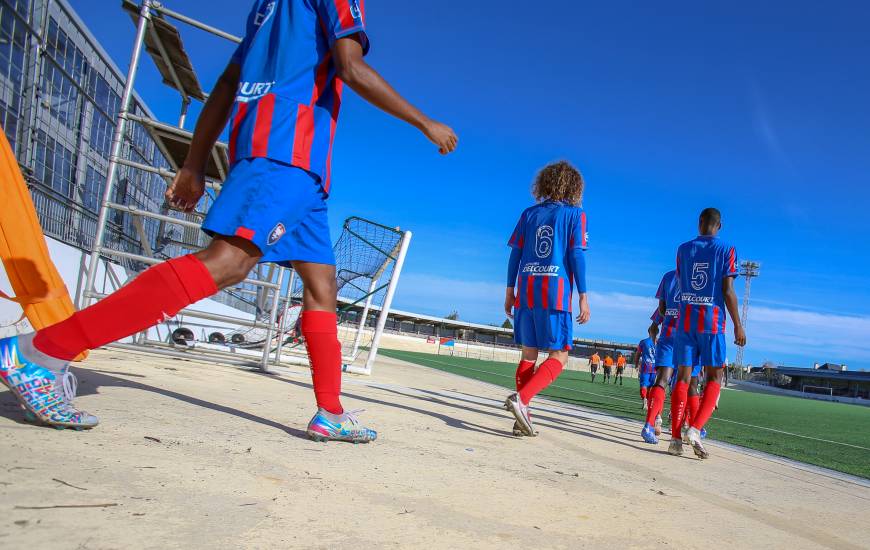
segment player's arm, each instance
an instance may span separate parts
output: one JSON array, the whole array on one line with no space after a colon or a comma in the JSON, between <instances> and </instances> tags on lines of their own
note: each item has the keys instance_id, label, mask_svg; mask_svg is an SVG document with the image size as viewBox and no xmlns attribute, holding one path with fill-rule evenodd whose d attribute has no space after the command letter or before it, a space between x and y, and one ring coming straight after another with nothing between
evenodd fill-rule
<instances>
[{"instance_id":1,"label":"player's arm","mask_svg":"<svg viewBox=\"0 0 870 550\"><path fill-rule=\"evenodd\" d=\"M406 100L363 59L363 45L359 41L357 34L336 40L333 51L338 77L368 102L386 112L416 127L431 141L438 147L441 154L448 154L456 148L458 138L450 127L429 118Z\"/></svg>"},{"instance_id":2,"label":"player's arm","mask_svg":"<svg viewBox=\"0 0 870 550\"><path fill-rule=\"evenodd\" d=\"M204 192L205 184L203 175L213 148L228 120L239 84L241 72L241 67L234 61L227 66L207 100L201 113L194 132L190 149L183 165L165 193L167 201L176 208L185 211L192 211Z\"/></svg>"},{"instance_id":3,"label":"player's arm","mask_svg":"<svg viewBox=\"0 0 870 550\"><path fill-rule=\"evenodd\" d=\"M729 276L723 278L723 293L725 300L726 307L734 325L735 344L739 346L745 346L746 342L746 336L739 314L738 298L733 285L734 278Z\"/></svg>"},{"instance_id":4,"label":"player's arm","mask_svg":"<svg viewBox=\"0 0 870 550\"><path fill-rule=\"evenodd\" d=\"M505 313L509 318L513 318L513 307L515 303L515 287L522 255L522 248L512 248L508 264L507 277L507 282L505 296L504 309Z\"/></svg>"},{"instance_id":5,"label":"player's arm","mask_svg":"<svg viewBox=\"0 0 870 550\"><path fill-rule=\"evenodd\" d=\"M576 319L578 323L583 324L589 321L591 314L588 301L586 281L586 272L585 251L580 248L568 249L567 260L568 266L574 277L575 286L579 295L579 313Z\"/></svg>"}]
</instances>

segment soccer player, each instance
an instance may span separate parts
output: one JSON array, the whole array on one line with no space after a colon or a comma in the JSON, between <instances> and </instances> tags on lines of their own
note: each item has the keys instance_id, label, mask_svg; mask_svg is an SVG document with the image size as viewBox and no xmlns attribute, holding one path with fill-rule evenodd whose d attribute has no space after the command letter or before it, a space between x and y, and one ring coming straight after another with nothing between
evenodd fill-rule
<instances>
[{"instance_id":1,"label":"soccer player","mask_svg":"<svg viewBox=\"0 0 870 550\"><path fill-rule=\"evenodd\" d=\"M597 373L601 359L597 351L592 354L589 360L589 364L591 375L591 381L593 384Z\"/></svg>"},{"instance_id":2,"label":"soccer player","mask_svg":"<svg viewBox=\"0 0 870 550\"><path fill-rule=\"evenodd\" d=\"M606 384L612 377L612 369L614 361L610 354L606 354L604 361L604 368L603 372L604 376L604 383Z\"/></svg>"},{"instance_id":3,"label":"soccer player","mask_svg":"<svg viewBox=\"0 0 870 550\"><path fill-rule=\"evenodd\" d=\"M718 234L722 226L720 212L714 208L706 208L699 217L699 236L678 247L676 276L680 287L681 307L678 328L674 345L674 364L678 366L678 380L671 398L672 439L668 451L672 455L682 455L682 441L680 431L686 406L693 365L703 365L707 381L697 412L686 435L697 457L704 459L710 456L703 445L700 433L718 403L726 353L726 309L734 324L735 345L744 346L747 339L738 314L738 300L733 285L734 278L738 276L738 265L735 248L719 239Z\"/></svg>"},{"instance_id":4,"label":"soccer player","mask_svg":"<svg viewBox=\"0 0 870 550\"><path fill-rule=\"evenodd\" d=\"M623 386L623 377L626 361L624 354L620 352L617 357L616 364L616 376L614 382L615 385L617 380L619 381L619 385Z\"/></svg>"},{"instance_id":5,"label":"soccer player","mask_svg":"<svg viewBox=\"0 0 870 550\"><path fill-rule=\"evenodd\" d=\"M639 342L633 361L638 367L638 373L640 389L640 394L643 404L644 410L648 410L648 391L655 381L655 358L656 340L658 335L659 329L657 324L653 323L648 327L648 338Z\"/></svg>"},{"instance_id":6,"label":"soccer player","mask_svg":"<svg viewBox=\"0 0 870 550\"><path fill-rule=\"evenodd\" d=\"M516 420L515 428L529 436L535 435L529 410L531 399L549 385L559 376L567 362L573 339L572 298L575 286L579 295L579 313L575 319L582 325L590 319L590 312L586 291L586 271L584 251L587 245L586 215L581 206L585 181L579 171L567 162L561 161L546 166L538 173L532 192L537 202L522 213L508 244L512 249L508 265L504 312L514 320L514 341L522 347L522 357L516 372L517 390L506 399L505 408L513 414ZM548 357L534 370L540 351L547 353Z\"/></svg>"},{"instance_id":7,"label":"soccer player","mask_svg":"<svg viewBox=\"0 0 870 550\"><path fill-rule=\"evenodd\" d=\"M655 296L659 302L658 310L652 316L653 322L660 321L661 327L660 335L655 346L655 367L656 372L655 381L648 394L649 405L647 411L646 421L641 433L642 438L648 443L658 444L658 436L661 432L661 413L663 409L668 385L674 368L673 361L673 346L679 317L680 293L675 271L669 271L663 275Z\"/></svg>"},{"instance_id":8,"label":"soccer player","mask_svg":"<svg viewBox=\"0 0 870 550\"><path fill-rule=\"evenodd\" d=\"M58 427L91 428L99 419L73 407L73 392L66 392L69 361L81 353L147 329L189 305L243 280L258 261L292 265L304 282L302 329L310 359L317 410L306 431L313 440L374 441L377 433L362 426L354 415L345 413L340 401L341 353L336 324L336 275L327 219L327 197L330 192L332 146L345 83L373 105L418 128L444 154L452 152L458 139L450 128L429 118L399 95L364 59L369 47L362 0L256 0L249 15L245 36L203 107L185 163L165 194L171 205L188 213L194 209L205 191L204 172L213 147L228 120L232 120L229 144L232 169L202 227L214 239L206 249L152 267L110 296L62 322L33 334L2 339L0 377L21 403L43 423Z\"/></svg>"}]
</instances>

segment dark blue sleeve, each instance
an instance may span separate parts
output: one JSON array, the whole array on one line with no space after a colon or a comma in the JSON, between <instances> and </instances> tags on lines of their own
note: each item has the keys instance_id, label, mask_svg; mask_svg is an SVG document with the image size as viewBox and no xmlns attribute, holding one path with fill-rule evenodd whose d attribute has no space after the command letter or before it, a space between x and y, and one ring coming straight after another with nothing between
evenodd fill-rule
<instances>
[{"instance_id":1,"label":"dark blue sleeve","mask_svg":"<svg viewBox=\"0 0 870 550\"><path fill-rule=\"evenodd\" d=\"M508 264L507 281L507 287L515 287L517 279L522 253L523 252L521 248L512 248Z\"/></svg>"},{"instance_id":2,"label":"dark blue sleeve","mask_svg":"<svg viewBox=\"0 0 870 550\"><path fill-rule=\"evenodd\" d=\"M568 259L571 264L571 271L573 272L574 276L575 287L578 293L582 294L587 292L586 281L586 270L585 253L583 249L576 248L569 251Z\"/></svg>"}]
</instances>

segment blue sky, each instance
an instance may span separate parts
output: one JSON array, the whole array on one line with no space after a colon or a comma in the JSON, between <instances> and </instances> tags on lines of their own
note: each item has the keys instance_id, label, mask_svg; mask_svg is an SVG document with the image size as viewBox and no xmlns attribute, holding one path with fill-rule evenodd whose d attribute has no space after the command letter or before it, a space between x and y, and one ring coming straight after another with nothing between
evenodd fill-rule
<instances>
[{"instance_id":1,"label":"blue sky","mask_svg":"<svg viewBox=\"0 0 870 550\"><path fill-rule=\"evenodd\" d=\"M531 203L528 188L538 167L562 157L576 163L588 180L584 205L590 219L589 284L593 321L576 331L580 336L628 341L643 338L658 279L672 266L676 245L694 236L698 211L716 205L725 216L722 237L736 245L741 258L762 261L762 276L754 281L747 356L750 361L770 360L800 366L827 361L848 363L852 368L870 368L870 261L865 220L870 203L870 70L870 3L843 1L825 5L809 1L727 2L583 2L552 0L546 9L529 10L529 2L487 0L426 2L369 0L366 5L372 50L368 60L405 95L432 116L452 125L461 138L458 152L442 159L420 134L347 94L334 155L334 190L330 204L334 235L345 216L358 215L413 230L415 235L395 307L443 316L455 308L469 321L500 323L507 240L520 211ZM127 17L102 0L70 1L119 66L126 70L134 30ZM239 35L249 3L237 0L186 0L166 4ZM232 52L229 44L184 28L185 41L204 84L211 86ZM161 82L146 58L137 89L159 118L176 120L179 100Z\"/></svg>"}]
</instances>

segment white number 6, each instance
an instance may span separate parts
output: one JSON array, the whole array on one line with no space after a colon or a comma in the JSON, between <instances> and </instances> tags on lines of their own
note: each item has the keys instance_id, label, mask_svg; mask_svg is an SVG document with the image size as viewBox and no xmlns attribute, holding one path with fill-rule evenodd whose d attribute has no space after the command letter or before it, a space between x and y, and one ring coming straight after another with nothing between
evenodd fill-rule
<instances>
[{"instance_id":1,"label":"white number 6","mask_svg":"<svg viewBox=\"0 0 870 550\"><path fill-rule=\"evenodd\" d=\"M535 252L538 257L543 259L549 257L552 252L554 231L551 226L544 225L539 227L536 232Z\"/></svg>"}]
</instances>

